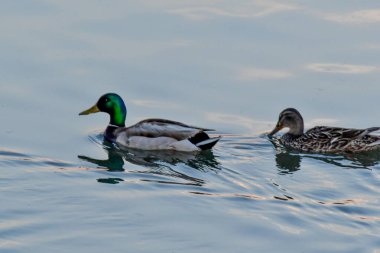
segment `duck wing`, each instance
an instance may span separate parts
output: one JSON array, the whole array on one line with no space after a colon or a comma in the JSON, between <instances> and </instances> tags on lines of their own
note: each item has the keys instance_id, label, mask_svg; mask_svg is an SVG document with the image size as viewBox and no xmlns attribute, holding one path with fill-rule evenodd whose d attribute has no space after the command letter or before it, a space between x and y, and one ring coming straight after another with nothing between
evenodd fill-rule
<instances>
[{"instance_id":1,"label":"duck wing","mask_svg":"<svg viewBox=\"0 0 380 253\"><path fill-rule=\"evenodd\" d=\"M159 137L169 137L178 140L183 140L194 136L201 132L209 131L213 131L215 130L204 128L187 125L183 123L164 119L146 119L135 124L129 127L117 129L116 135L117 134L124 131L127 136L135 136L152 137L150 138Z\"/></svg>"},{"instance_id":2,"label":"duck wing","mask_svg":"<svg viewBox=\"0 0 380 253\"><path fill-rule=\"evenodd\" d=\"M302 137L302 141L307 147L309 143L309 145L315 147L319 150L324 151L337 151L341 150L354 151L363 151L367 149L372 149L374 146L379 144L379 136L370 135L370 133L380 130L380 127L375 127L363 129L359 129L343 128L333 127L319 126L311 129L306 132Z\"/></svg>"},{"instance_id":3,"label":"duck wing","mask_svg":"<svg viewBox=\"0 0 380 253\"><path fill-rule=\"evenodd\" d=\"M380 130L380 127L375 127L363 129L340 128L339 128L335 127L318 126L309 130L304 134L310 138L324 140L329 140L333 141L335 139L347 139L351 140L364 137L365 136L373 132Z\"/></svg>"}]
</instances>

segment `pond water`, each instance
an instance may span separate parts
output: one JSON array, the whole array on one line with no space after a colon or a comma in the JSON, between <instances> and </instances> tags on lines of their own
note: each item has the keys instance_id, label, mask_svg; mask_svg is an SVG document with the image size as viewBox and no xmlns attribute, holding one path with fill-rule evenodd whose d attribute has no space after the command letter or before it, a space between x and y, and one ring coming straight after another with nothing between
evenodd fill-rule
<instances>
[{"instance_id":1,"label":"pond water","mask_svg":"<svg viewBox=\"0 0 380 253\"><path fill-rule=\"evenodd\" d=\"M306 252L380 252L380 153L357 155L319 155L289 151L270 141L264 134L275 126L279 111L288 107L295 107L303 114L307 128L319 124L361 128L380 125L379 94L380 60L380 6L374 1L290 1L263 0L123 1L3 0L0 4L0 119L0 252ZM107 115L78 116L79 112L94 104L101 94L114 91L124 97L128 110L127 125L152 117L166 118L218 130L213 134L224 136L213 151L191 154L165 152L123 151L102 140L102 132L108 122Z\"/></svg>"}]
</instances>

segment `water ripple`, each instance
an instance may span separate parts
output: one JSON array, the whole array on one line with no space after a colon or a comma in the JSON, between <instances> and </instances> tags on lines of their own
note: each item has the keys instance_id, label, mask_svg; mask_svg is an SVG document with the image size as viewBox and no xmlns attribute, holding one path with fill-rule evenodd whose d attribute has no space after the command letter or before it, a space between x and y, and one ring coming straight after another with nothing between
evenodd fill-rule
<instances>
[{"instance_id":1,"label":"water ripple","mask_svg":"<svg viewBox=\"0 0 380 253\"><path fill-rule=\"evenodd\" d=\"M360 155L327 155L299 153L271 143L265 136L227 135L214 150L195 154L165 151L145 151L122 148L104 141L100 132L94 132L88 139L90 145L95 145L102 154L100 158L79 154L77 162L69 162L51 158L46 158L5 149L0 149L0 164L4 172L0 178L0 191L6 191L10 197L33 193L33 203L41 201L60 206L73 205L66 210L80 210L96 216L98 213L87 209L94 206L90 199L106 203L112 201L112 207L97 207L105 213L110 212L115 215L115 206L131 202L136 213L146 215L146 211L153 207L150 202L146 208L137 207L145 201L165 201L154 208L162 208L154 214L168 223L165 206L174 201L189 208L194 212L211 209L225 220L232 219L239 224L241 229L247 224L269 234L279 233L289 235L306 236L305 231L342 238L354 235L366 236L369 244L374 242L373 236L379 234L380 212L378 196L380 192L380 175L376 166L378 162L376 154ZM33 204L33 211L20 212L20 206L7 199L2 201L16 206L16 211L6 213L16 215L5 223L0 224L0 234L7 235L0 242L0 249L18 248L19 241L11 238L12 230L24 237L22 230L26 231L30 228L37 229L45 223L40 214L46 206ZM69 235L66 239L51 236L50 241L72 239ZM25 212L34 219L19 219ZM61 217L61 212L53 210L53 215ZM83 198L80 194L85 194L86 204L82 204ZM33 185L42 180L43 184ZM57 199L56 195L63 199Z\"/></svg>"}]
</instances>

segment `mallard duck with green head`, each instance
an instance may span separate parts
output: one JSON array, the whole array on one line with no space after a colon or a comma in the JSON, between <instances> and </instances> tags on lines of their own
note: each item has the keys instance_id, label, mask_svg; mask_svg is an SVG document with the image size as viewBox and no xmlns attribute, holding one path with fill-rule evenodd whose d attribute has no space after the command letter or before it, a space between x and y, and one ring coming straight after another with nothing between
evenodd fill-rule
<instances>
[{"instance_id":1,"label":"mallard duck with green head","mask_svg":"<svg viewBox=\"0 0 380 253\"><path fill-rule=\"evenodd\" d=\"M371 133L378 131L380 127L375 127L363 129L357 129L345 128L322 126L318 126L310 129L304 133L304 122L300 113L295 108L289 108L282 111L279 116L278 122L273 130L269 135L270 137L285 127L290 130L280 138L280 141L283 145L297 150L309 152L334 153L350 153L370 151L375 150L380 148L380 137L372 134Z\"/></svg>"},{"instance_id":2,"label":"mallard duck with green head","mask_svg":"<svg viewBox=\"0 0 380 253\"><path fill-rule=\"evenodd\" d=\"M86 115L99 112L104 112L110 115L110 121L104 133L105 139L128 148L132 148L146 150L167 150L186 151L190 152L211 149L221 138L217 137L210 138L206 132L215 130L191 126L179 122L163 119L147 119L139 122L129 127L125 127L125 121L127 113L126 107L121 97L114 93L108 93L101 96L95 105L79 114L80 115Z\"/></svg>"}]
</instances>

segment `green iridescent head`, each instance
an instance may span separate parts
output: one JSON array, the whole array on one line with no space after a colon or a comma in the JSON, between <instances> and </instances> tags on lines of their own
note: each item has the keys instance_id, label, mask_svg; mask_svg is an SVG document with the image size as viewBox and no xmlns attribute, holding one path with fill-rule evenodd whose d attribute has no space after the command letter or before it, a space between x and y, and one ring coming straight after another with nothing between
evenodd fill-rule
<instances>
[{"instance_id":1,"label":"green iridescent head","mask_svg":"<svg viewBox=\"0 0 380 253\"><path fill-rule=\"evenodd\" d=\"M93 113L100 112L104 112L109 114L110 116L110 124L115 125L122 127L125 126L125 122L127 111L124 103L121 97L118 95L114 93L108 93L101 96L96 104L90 108L78 114L81 115L87 115Z\"/></svg>"}]
</instances>

